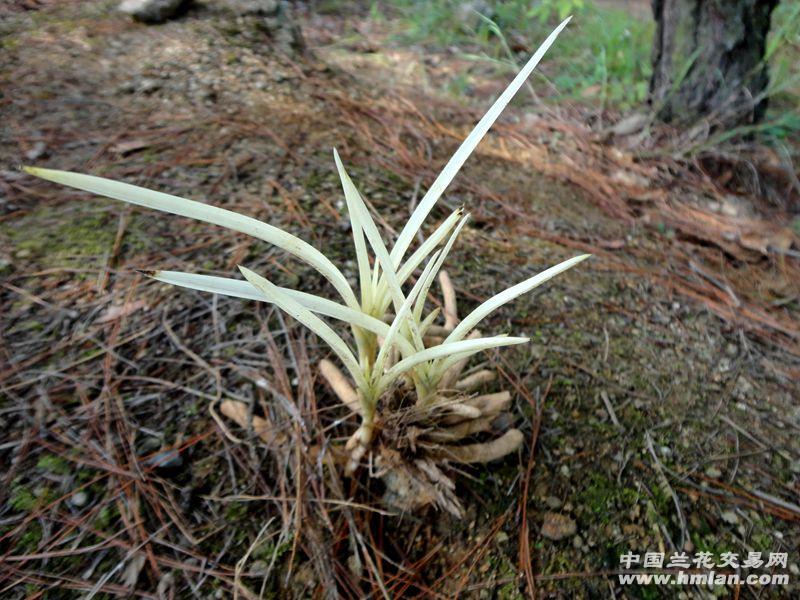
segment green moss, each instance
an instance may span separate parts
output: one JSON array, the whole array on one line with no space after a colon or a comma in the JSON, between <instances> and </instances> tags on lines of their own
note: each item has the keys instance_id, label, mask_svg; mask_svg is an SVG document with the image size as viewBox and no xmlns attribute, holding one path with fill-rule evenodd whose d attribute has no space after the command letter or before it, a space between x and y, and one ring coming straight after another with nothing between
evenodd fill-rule
<instances>
[{"instance_id":1,"label":"green moss","mask_svg":"<svg viewBox=\"0 0 800 600\"><path fill-rule=\"evenodd\" d=\"M56 455L48 454L41 457L40 458L37 463L37 468L59 475L66 475L70 473L71 469L70 463L63 458Z\"/></svg>"},{"instance_id":2,"label":"green moss","mask_svg":"<svg viewBox=\"0 0 800 600\"><path fill-rule=\"evenodd\" d=\"M606 523L610 520L612 515L621 513L630 508L638 500L638 494L632 488L621 487L602 473L593 471L589 477L590 481L586 488L579 495L579 501L590 509L596 518L602 523Z\"/></svg>"},{"instance_id":3,"label":"green moss","mask_svg":"<svg viewBox=\"0 0 800 600\"><path fill-rule=\"evenodd\" d=\"M94 522L97 528L102 531L107 531L111 525L115 522L118 515L117 509L111 505L107 505L100 509Z\"/></svg>"},{"instance_id":4,"label":"green moss","mask_svg":"<svg viewBox=\"0 0 800 600\"><path fill-rule=\"evenodd\" d=\"M287 540L276 545L275 541L269 540L259 546L253 551L252 556L255 559L261 559L271 561L274 555L276 561L280 559L284 554L290 550L293 544L293 535L290 535Z\"/></svg>"},{"instance_id":5,"label":"green moss","mask_svg":"<svg viewBox=\"0 0 800 600\"><path fill-rule=\"evenodd\" d=\"M7 240L12 250L12 255L19 264L35 262L45 267L55 267L72 266L85 268L100 265L106 260L113 247L117 230L117 212L105 210L87 203L63 207L57 217L50 208L40 208L15 221L0 224L0 241ZM123 239L122 254L142 253L150 247L159 244L161 240L147 233L149 227L145 216L133 213L128 222Z\"/></svg>"},{"instance_id":6,"label":"green moss","mask_svg":"<svg viewBox=\"0 0 800 600\"><path fill-rule=\"evenodd\" d=\"M29 511L35 508L38 500L31 490L24 486L19 485L12 488L11 494L8 503L14 509L20 511Z\"/></svg>"},{"instance_id":7,"label":"green moss","mask_svg":"<svg viewBox=\"0 0 800 600\"><path fill-rule=\"evenodd\" d=\"M76 260L99 259L110 251L115 237L115 228L107 213L75 211L70 212L62 211L63 217L55 219L51 208L42 208L11 224L5 224L0 231L2 235L10 240L13 254L16 258L26 261L37 260L47 265L60 266Z\"/></svg>"}]
</instances>

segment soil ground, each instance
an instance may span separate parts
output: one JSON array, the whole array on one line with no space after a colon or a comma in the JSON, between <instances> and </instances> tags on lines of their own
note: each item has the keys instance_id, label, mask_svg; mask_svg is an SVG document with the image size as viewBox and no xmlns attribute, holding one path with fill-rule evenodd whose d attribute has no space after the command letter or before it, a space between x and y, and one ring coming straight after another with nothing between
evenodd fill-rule
<instances>
[{"instance_id":1,"label":"soil ground","mask_svg":"<svg viewBox=\"0 0 800 600\"><path fill-rule=\"evenodd\" d=\"M379 482L367 476L341 481L302 454L311 443L341 443L355 427L317 379L313 364L326 353L316 340L270 307L173 288L147 280L136 270L157 268L229 275L242 263L286 285L329 294L320 276L270 247L224 230L127 206L39 182L15 170L22 163L89 172L209 202L263 219L311 241L355 278L346 217L330 150L336 146L388 235L398 231L417 197L498 91L502 80L472 65L470 95L456 100L438 92L437 77L465 66L450 52L433 55L381 46L380 28L361 20L362 42L333 43L351 22L335 15L307 17L304 28L311 52L305 57L278 54L262 31L210 3L160 27L131 23L107 2L43 4L40 10L11 12L3 17L0 158L0 464L0 594L4 597L231 597L381 597L519 598L524 597L676 597L676 589L620 585L616 577L623 552L789 552L790 587L684 586L683 597L794 597L798 593L800 377L797 235L785 227L790 203L773 205L726 175L734 163L685 163L664 155L641 159L628 141L609 140L574 110L547 108L521 97L478 149L428 220L434 225L461 203L474 215L447 264L465 311L492 294L580 251L596 257L492 317L488 328L532 336L531 345L486 356L515 393L515 420L528 441L517 456L464 471L458 486L468 512L463 520L434 512L398 516L382 512ZM246 400L295 437L292 448L268 448L209 413L220 397ZM557 521L565 523L563 540L541 534Z\"/></svg>"}]
</instances>

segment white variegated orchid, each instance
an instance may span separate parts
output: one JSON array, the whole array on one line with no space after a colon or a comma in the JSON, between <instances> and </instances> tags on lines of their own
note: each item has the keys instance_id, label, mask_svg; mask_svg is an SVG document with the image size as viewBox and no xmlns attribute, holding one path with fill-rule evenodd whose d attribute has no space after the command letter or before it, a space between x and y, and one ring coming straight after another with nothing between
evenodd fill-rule
<instances>
[{"instance_id":1,"label":"white variegated orchid","mask_svg":"<svg viewBox=\"0 0 800 600\"><path fill-rule=\"evenodd\" d=\"M437 402L439 388L448 370L472 355L485 350L527 342L527 338L507 336L478 337L474 329L488 314L586 259L589 255L575 256L488 299L446 332L442 342L426 346L426 335L439 311L424 314L427 295L453 244L470 216L460 208L451 214L406 258L410 246L431 210L456 174L566 25L569 19L559 24L470 133L434 181L402 229L392 249L387 247L361 196L348 175L335 149L333 153L348 209L358 270L358 296L340 270L323 253L295 235L253 218L204 203L95 176L27 166L24 171L41 178L106 197L226 227L273 244L312 266L329 281L340 297L340 302L276 285L264 277L240 265L244 280L172 271L148 272L153 279L183 287L246 299L272 303L309 328L327 344L346 369L355 384L361 426L353 439L363 448L372 441L376 413L382 399L400 380L414 388L417 406L424 407ZM353 332L353 348L321 317L347 322ZM419 267L423 270L409 291L407 284Z\"/></svg>"}]
</instances>

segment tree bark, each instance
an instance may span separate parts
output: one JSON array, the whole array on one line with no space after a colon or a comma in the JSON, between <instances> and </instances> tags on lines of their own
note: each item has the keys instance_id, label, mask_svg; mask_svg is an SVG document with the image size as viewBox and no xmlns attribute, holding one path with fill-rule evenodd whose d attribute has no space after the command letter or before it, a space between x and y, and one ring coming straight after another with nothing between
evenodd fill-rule
<instances>
[{"instance_id":1,"label":"tree bark","mask_svg":"<svg viewBox=\"0 0 800 600\"><path fill-rule=\"evenodd\" d=\"M768 83L768 72L763 60L771 14L779 0L651 0L656 24L652 55L653 73L650 85L651 101L661 119L668 122L693 122L707 117L717 126L732 126L759 121L766 111L767 100L764 93Z\"/></svg>"}]
</instances>

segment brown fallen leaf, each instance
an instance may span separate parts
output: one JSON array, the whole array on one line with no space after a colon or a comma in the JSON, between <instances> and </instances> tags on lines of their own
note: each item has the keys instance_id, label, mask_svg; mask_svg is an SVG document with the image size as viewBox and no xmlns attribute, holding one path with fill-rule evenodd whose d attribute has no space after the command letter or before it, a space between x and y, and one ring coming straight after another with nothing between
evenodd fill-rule
<instances>
[{"instance_id":1,"label":"brown fallen leaf","mask_svg":"<svg viewBox=\"0 0 800 600\"><path fill-rule=\"evenodd\" d=\"M546 538L557 541L571 536L575 534L577 530L575 521L566 516L559 513L551 512L545 512L541 533Z\"/></svg>"},{"instance_id":2,"label":"brown fallen leaf","mask_svg":"<svg viewBox=\"0 0 800 600\"><path fill-rule=\"evenodd\" d=\"M98 318L96 322L100 324L109 322L130 314L147 306L146 302L143 300L139 300L121 305L111 306L104 311Z\"/></svg>"}]
</instances>

